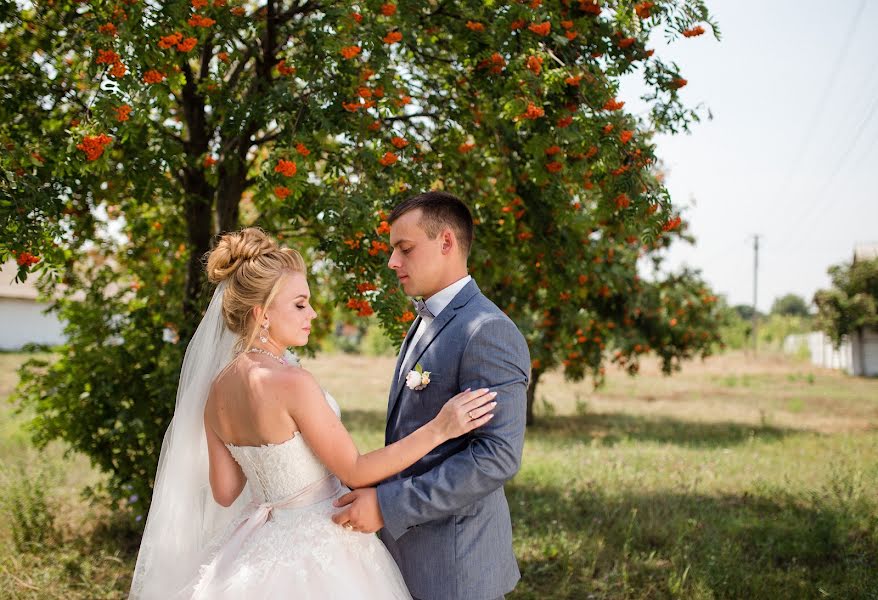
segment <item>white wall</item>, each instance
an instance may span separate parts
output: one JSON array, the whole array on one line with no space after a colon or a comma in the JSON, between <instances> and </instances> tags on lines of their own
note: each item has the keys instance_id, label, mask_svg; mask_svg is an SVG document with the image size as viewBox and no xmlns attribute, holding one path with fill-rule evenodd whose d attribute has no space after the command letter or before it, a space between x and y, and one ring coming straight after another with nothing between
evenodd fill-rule
<instances>
[{"instance_id":1,"label":"white wall","mask_svg":"<svg viewBox=\"0 0 878 600\"><path fill-rule=\"evenodd\" d=\"M844 339L838 351L833 347L830 338L822 332L813 332L801 335L789 335L784 342L784 351L789 354L796 354L802 346L808 349L812 364L827 368L842 369L852 375L861 376L878 376L878 331L866 330L861 337L856 334Z\"/></svg>"},{"instance_id":2,"label":"white wall","mask_svg":"<svg viewBox=\"0 0 878 600\"><path fill-rule=\"evenodd\" d=\"M842 369L853 374L853 360L851 342L845 339L837 350L833 347L831 339L821 331L804 334L787 336L784 342L784 352L794 355L801 347L806 347L809 351L811 363L825 368Z\"/></svg>"},{"instance_id":3,"label":"white wall","mask_svg":"<svg viewBox=\"0 0 878 600\"><path fill-rule=\"evenodd\" d=\"M42 314L48 305L27 299L7 298L0 298L0 349L7 350L16 350L29 343L46 344L52 345L62 343L64 339L62 325L54 314Z\"/></svg>"},{"instance_id":4,"label":"white wall","mask_svg":"<svg viewBox=\"0 0 878 600\"><path fill-rule=\"evenodd\" d=\"M855 335L852 336L853 346L853 372L858 375L873 376L878 376L878 331L870 330L864 330L861 336Z\"/></svg>"}]
</instances>

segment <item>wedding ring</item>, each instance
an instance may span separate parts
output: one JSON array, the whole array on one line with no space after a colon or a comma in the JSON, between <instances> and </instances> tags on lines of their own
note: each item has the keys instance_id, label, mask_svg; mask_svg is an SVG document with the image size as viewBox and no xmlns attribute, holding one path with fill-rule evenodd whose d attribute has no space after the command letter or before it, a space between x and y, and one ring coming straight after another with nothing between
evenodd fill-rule
<instances>
[{"instance_id":1,"label":"wedding ring","mask_svg":"<svg viewBox=\"0 0 878 600\"><path fill-rule=\"evenodd\" d=\"M349 523L346 523L342 526L346 529L349 530L353 530L353 526Z\"/></svg>"},{"instance_id":2,"label":"wedding ring","mask_svg":"<svg viewBox=\"0 0 878 600\"><path fill-rule=\"evenodd\" d=\"M472 411L470 411L467 413L470 419L471 420L475 419L474 418L472 414Z\"/></svg>"}]
</instances>

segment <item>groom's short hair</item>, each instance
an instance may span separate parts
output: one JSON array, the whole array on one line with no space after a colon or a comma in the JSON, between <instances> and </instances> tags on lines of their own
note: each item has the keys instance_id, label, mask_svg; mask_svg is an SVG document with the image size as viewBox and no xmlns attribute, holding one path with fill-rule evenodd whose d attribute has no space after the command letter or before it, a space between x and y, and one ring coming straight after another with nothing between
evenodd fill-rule
<instances>
[{"instance_id":1,"label":"groom's short hair","mask_svg":"<svg viewBox=\"0 0 878 600\"><path fill-rule=\"evenodd\" d=\"M430 239L435 239L444 227L448 227L453 231L464 256L468 256L472 245L474 234L474 226L471 212L464 202L454 195L446 192L438 191L431 191L408 198L393 209L388 219L391 224L404 214L417 209L421 209L422 215L419 224L424 230Z\"/></svg>"}]
</instances>

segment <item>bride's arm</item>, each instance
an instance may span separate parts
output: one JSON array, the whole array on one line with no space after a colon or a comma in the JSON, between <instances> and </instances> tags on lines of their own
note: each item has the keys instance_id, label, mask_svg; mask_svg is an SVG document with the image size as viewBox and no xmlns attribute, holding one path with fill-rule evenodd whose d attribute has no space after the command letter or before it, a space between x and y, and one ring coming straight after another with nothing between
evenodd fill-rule
<instances>
[{"instance_id":1,"label":"bride's arm","mask_svg":"<svg viewBox=\"0 0 878 600\"><path fill-rule=\"evenodd\" d=\"M216 502L225 507L231 506L240 494L246 484L246 478L240 466L234 459L222 440L214 429L212 423L214 415L213 404L213 391L212 389L205 405L204 416L204 425L207 444L209 464L209 481L213 497Z\"/></svg>"},{"instance_id":2,"label":"bride's arm","mask_svg":"<svg viewBox=\"0 0 878 600\"><path fill-rule=\"evenodd\" d=\"M205 425L209 462L209 481L214 500L224 507L230 506L238 498L246 483L246 477L238 464L217 434L209 424L205 416Z\"/></svg>"},{"instance_id":3,"label":"bride's arm","mask_svg":"<svg viewBox=\"0 0 878 600\"><path fill-rule=\"evenodd\" d=\"M311 374L300 369L289 369L282 372L272 385L274 393L285 400L290 412L306 442L323 464L347 486L355 488L373 485L409 467L443 442L459 436L488 422L493 415L489 413L494 395L483 389L461 393L450 400L437 417L408 436L386 447L361 455L350 435L326 401L322 390ZM470 420L469 411L477 418Z\"/></svg>"}]
</instances>

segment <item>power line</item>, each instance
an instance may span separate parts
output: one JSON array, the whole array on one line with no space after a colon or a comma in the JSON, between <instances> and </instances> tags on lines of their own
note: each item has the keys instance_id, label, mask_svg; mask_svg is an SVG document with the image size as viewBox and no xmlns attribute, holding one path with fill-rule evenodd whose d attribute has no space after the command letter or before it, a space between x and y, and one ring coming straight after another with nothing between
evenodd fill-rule
<instances>
[{"instance_id":1,"label":"power line","mask_svg":"<svg viewBox=\"0 0 878 600\"><path fill-rule=\"evenodd\" d=\"M877 97L869 108L868 112L860 121L856 128L854 137L824 182L818 189L816 201L808 211L798 213L798 217L788 229L789 235L784 236L784 241L778 249L788 248L792 235L798 227L811 221L815 215L820 213L832 199L826 195L833 181L846 165L847 159L853 151L873 117L878 113L878 99Z\"/></svg>"},{"instance_id":2,"label":"power line","mask_svg":"<svg viewBox=\"0 0 878 600\"><path fill-rule=\"evenodd\" d=\"M774 197L780 197L780 194L788 189L792 177L798 170L799 165L806 149L813 139L819 117L824 110L835 82L841 70L839 67L846 56L852 42L866 4L865 0L862 0L855 12L847 30L842 47L836 59L827 84L824 88L821 99L814 114L808 124L803 142L799 144L799 150L787 173ZM781 240L780 249L788 248L798 227L804 222L810 220L818 208L822 208L822 204L819 200L820 196L843 167L847 158L853 150L862 135L863 129L874 114L878 102L873 102L866 115L857 126L853 141L847 144L842 158L822 187L817 201L808 211L796 212L797 217L791 224L787 226L784 234L780 236ZM877 60L867 72L872 72L878 65ZM861 89L865 89L866 85L865 81ZM787 199L793 194L786 194Z\"/></svg>"},{"instance_id":3,"label":"power line","mask_svg":"<svg viewBox=\"0 0 878 600\"><path fill-rule=\"evenodd\" d=\"M854 13L848 25L839 51L833 63L828 80L824 86L820 99L808 124L812 125L821 119L840 73L842 64L846 58L860 23L863 12L866 6L866 0L861 0ZM781 192L787 189L791 180L799 170L799 165L803 159L814 138L816 127L810 126L805 128L804 136L799 144L797 153L773 197L778 198ZM878 100L870 108L867 116L862 120L854 139L848 146L845 153L830 177L824 185L827 189L832 180L844 166L845 161L852 151L862 135L864 127L872 117L878 107ZM702 262L702 269L712 263L719 257L730 252L740 241L730 241ZM797 212L798 218L794 226L787 228L787 234L780 237L784 242L788 241L789 237L803 220L805 213L809 219L813 210L806 213ZM758 235L754 239L758 247ZM865 81L861 88L865 89L866 85ZM756 285L754 279L754 296Z\"/></svg>"},{"instance_id":4,"label":"power line","mask_svg":"<svg viewBox=\"0 0 878 600\"><path fill-rule=\"evenodd\" d=\"M840 67L846 56L860 22L860 18L866 5L866 0L861 0L847 29L842 46L833 64L829 79L824 87L821 97L811 118L807 123L810 125L816 123L824 112L837 78L841 70ZM774 197L778 197L781 191L787 188L792 178L798 170L798 166L814 137L815 127L806 127L804 137L798 145L798 151L779 187Z\"/></svg>"},{"instance_id":5,"label":"power line","mask_svg":"<svg viewBox=\"0 0 878 600\"><path fill-rule=\"evenodd\" d=\"M862 14L866 6L866 0L861 0L847 28L842 45L830 72L830 77L824 87L821 98L809 123L815 123L824 111L836 81L841 69L839 68L846 57L860 22ZM789 182L798 170L798 165L801 161L807 148L813 139L815 127L806 127L804 137L798 147L798 152L773 198L780 197L780 192L788 187ZM735 241L728 243L717 252L712 253L708 259L701 263L705 266L715 261L718 257L731 251L739 242Z\"/></svg>"},{"instance_id":6,"label":"power line","mask_svg":"<svg viewBox=\"0 0 878 600\"><path fill-rule=\"evenodd\" d=\"M873 102L866 116L861 120L856 129L856 134L853 140L849 145L846 152L842 156L836 165L831 174L826 181L824 189L841 170L845 165L848 157L854 149L862 136L872 118L873 118L878 110L878 97Z\"/></svg>"},{"instance_id":7,"label":"power line","mask_svg":"<svg viewBox=\"0 0 878 600\"><path fill-rule=\"evenodd\" d=\"M754 247L753 290L753 304L752 325L753 347L754 355L756 355L758 343L758 315L757 306L758 272L758 266L759 242L760 234L753 234Z\"/></svg>"},{"instance_id":8,"label":"power line","mask_svg":"<svg viewBox=\"0 0 878 600\"><path fill-rule=\"evenodd\" d=\"M735 241L726 243L723 247L722 245L719 250L714 252L701 262L703 268L713 263L718 258L723 255L727 254L730 249L744 241L748 241L751 236L747 236L742 239L736 237Z\"/></svg>"}]
</instances>

